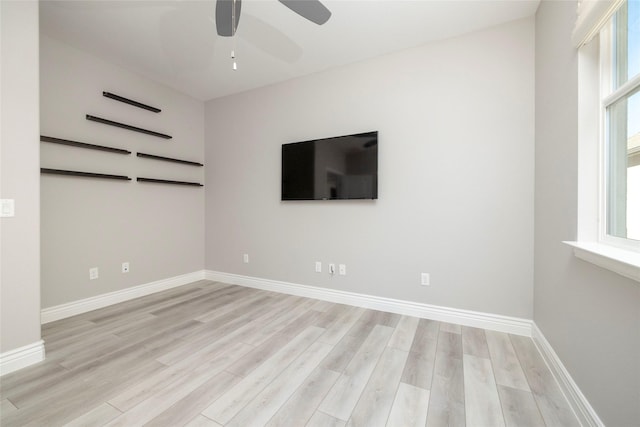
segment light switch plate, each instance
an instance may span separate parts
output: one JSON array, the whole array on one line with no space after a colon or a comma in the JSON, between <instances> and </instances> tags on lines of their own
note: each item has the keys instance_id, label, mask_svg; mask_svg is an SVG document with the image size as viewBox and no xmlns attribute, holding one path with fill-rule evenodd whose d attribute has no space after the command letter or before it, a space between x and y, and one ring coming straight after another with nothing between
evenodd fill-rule
<instances>
[{"instance_id":1,"label":"light switch plate","mask_svg":"<svg viewBox=\"0 0 640 427\"><path fill-rule=\"evenodd\" d=\"M0 217L14 217L15 215L15 200L13 199L0 199L1 208L0 213Z\"/></svg>"}]
</instances>

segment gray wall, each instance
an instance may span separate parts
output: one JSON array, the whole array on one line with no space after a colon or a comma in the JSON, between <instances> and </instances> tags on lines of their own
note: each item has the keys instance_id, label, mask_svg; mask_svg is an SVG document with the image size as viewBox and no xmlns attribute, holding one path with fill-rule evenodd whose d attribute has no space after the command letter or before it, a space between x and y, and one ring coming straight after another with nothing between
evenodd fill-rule
<instances>
[{"instance_id":1,"label":"gray wall","mask_svg":"<svg viewBox=\"0 0 640 427\"><path fill-rule=\"evenodd\" d=\"M498 27L220 99L206 103L206 267L211 270L531 319L533 291L534 17ZM362 132L379 130L379 200L371 201L280 202L280 148L283 143ZM348 276L328 276L327 262L346 263ZM432 287L420 287L420 272L430 272ZM324 262L324 273L314 273L314 260ZM250 264L242 264L242 253L250 253Z\"/></svg>"},{"instance_id":2,"label":"gray wall","mask_svg":"<svg viewBox=\"0 0 640 427\"><path fill-rule=\"evenodd\" d=\"M45 143L41 143L41 163L44 167L133 176L133 181L116 181L43 175L41 182L42 226L42 308L49 307L101 294L201 270L204 266L204 188L136 183L135 176L204 182L204 168L137 158L135 151L202 162L204 158L204 103L42 35L41 40L41 131L43 135L127 149L135 153L127 156ZM173 139L167 140L84 120L86 113L173 135ZM105 90L162 108L162 113L157 114L102 97ZM88 273L90 267L99 267L100 279L90 281ZM121 262L130 261L130 274L121 274Z\"/></svg>"},{"instance_id":3,"label":"gray wall","mask_svg":"<svg viewBox=\"0 0 640 427\"><path fill-rule=\"evenodd\" d=\"M1 1L0 5L1 75L1 95L0 198L15 199L15 217L0 218L0 353L40 341L40 259L39 142L38 27L38 3L34 1L14 2Z\"/></svg>"},{"instance_id":4,"label":"gray wall","mask_svg":"<svg viewBox=\"0 0 640 427\"><path fill-rule=\"evenodd\" d=\"M640 419L640 364L637 359L640 352L640 287L637 283L577 259L570 248L560 242L564 240L575 240L577 232L578 80L577 54L570 41L570 36L575 20L575 4L571 2L557 2L543 1L536 15L536 113L535 248L535 280L534 319L580 388L605 424L612 426L637 425Z\"/></svg>"}]
</instances>

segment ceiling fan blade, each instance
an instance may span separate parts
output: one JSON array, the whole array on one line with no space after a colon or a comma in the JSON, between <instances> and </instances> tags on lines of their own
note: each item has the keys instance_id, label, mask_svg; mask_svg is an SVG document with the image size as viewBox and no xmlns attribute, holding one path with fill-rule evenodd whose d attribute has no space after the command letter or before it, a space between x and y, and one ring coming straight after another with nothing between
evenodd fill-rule
<instances>
[{"instance_id":1,"label":"ceiling fan blade","mask_svg":"<svg viewBox=\"0 0 640 427\"><path fill-rule=\"evenodd\" d=\"M217 33L219 36L229 37L233 36L238 27L240 17L241 5L241 0L217 0L216 3L215 17ZM233 22L234 6L235 4L235 25Z\"/></svg>"},{"instance_id":2,"label":"ceiling fan blade","mask_svg":"<svg viewBox=\"0 0 640 427\"><path fill-rule=\"evenodd\" d=\"M238 36L243 40L271 56L279 60L289 63L294 63L302 57L303 51L301 47L285 34L281 31L273 26L253 16L246 11L243 15L244 29Z\"/></svg>"},{"instance_id":3,"label":"ceiling fan blade","mask_svg":"<svg viewBox=\"0 0 640 427\"><path fill-rule=\"evenodd\" d=\"M299 15L319 25L324 24L331 17L331 12L318 0L278 0L284 5Z\"/></svg>"}]
</instances>

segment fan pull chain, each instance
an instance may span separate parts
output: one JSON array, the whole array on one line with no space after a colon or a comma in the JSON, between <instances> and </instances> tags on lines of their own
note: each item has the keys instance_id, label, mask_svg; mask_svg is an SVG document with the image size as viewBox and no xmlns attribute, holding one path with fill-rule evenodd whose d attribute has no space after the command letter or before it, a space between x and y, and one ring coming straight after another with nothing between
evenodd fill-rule
<instances>
[{"instance_id":1,"label":"fan pull chain","mask_svg":"<svg viewBox=\"0 0 640 427\"><path fill-rule=\"evenodd\" d=\"M231 53L232 67L233 71L237 71L237 65L235 57L236 39L235 40L236 26L236 0L233 0L232 9L232 27L233 47Z\"/></svg>"}]
</instances>

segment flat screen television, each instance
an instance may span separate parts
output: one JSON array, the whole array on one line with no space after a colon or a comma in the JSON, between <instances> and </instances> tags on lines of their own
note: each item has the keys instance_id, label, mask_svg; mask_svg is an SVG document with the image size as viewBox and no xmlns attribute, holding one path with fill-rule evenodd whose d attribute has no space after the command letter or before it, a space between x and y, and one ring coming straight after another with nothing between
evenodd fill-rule
<instances>
[{"instance_id":1,"label":"flat screen television","mask_svg":"<svg viewBox=\"0 0 640 427\"><path fill-rule=\"evenodd\" d=\"M281 201L300 200L378 199L378 131L292 143L282 144Z\"/></svg>"}]
</instances>

